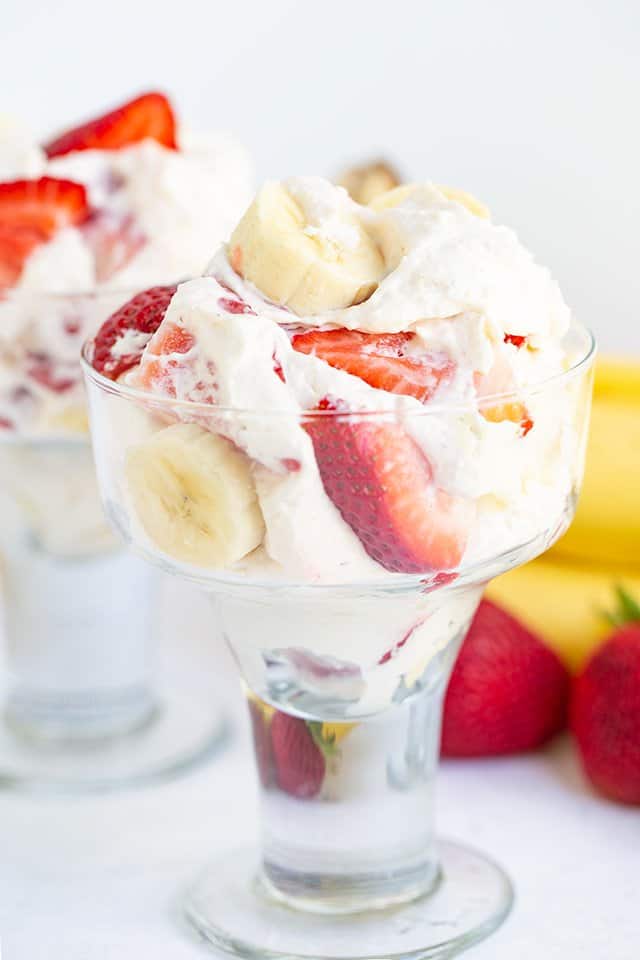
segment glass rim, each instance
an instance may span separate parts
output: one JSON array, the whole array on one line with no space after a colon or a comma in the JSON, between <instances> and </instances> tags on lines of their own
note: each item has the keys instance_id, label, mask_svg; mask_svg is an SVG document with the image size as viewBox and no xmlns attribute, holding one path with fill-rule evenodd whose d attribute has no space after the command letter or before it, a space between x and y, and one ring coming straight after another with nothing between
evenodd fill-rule
<instances>
[{"instance_id":1,"label":"glass rim","mask_svg":"<svg viewBox=\"0 0 640 960\"><path fill-rule=\"evenodd\" d=\"M198 401L178 399L158 394L112 380L94 369L88 355L94 343L93 337L83 343L80 360L85 379L91 381L104 392L138 403L171 410L174 414L178 410L197 412L207 417L214 415L239 415L260 418L297 416L306 419L333 417L366 418L383 416L392 417L404 412L417 417L476 410L494 405L520 402L549 388L573 379L589 368L595 357L597 349L595 337L590 328L573 321L565 336L577 331L586 338L586 348L567 369L515 390L500 393L488 394L474 400L457 400L453 402L428 402L419 410L403 410L403 402L413 398L400 394L388 394L399 402L396 407L370 409L353 411L348 409L314 410L273 409L259 410L254 408L226 407Z\"/></svg>"}]
</instances>

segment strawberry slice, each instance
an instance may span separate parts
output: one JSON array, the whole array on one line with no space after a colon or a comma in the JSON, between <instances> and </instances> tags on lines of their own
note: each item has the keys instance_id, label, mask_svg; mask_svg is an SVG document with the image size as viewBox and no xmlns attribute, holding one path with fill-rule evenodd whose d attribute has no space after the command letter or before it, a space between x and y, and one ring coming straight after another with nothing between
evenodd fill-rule
<instances>
[{"instance_id":1,"label":"strawberry slice","mask_svg":"<svg viewBox=\"0 0 640 960\"><path fill-rule=\"evenodd\" d=\"M136 295L121 307L104 322L94 340L93 347L92 366L103 375L114 380L138 363L149 340L161 324L169 304L176 290L176 285L153 287Z\"/></svg>"},{"instance_id":2,"label":"strawberry slice","mask_svg":"<svg viewBox=\"0 0 640 960\"><path fill-rule=\"evenodd\" d=\"M436 487L429 462L419 446L398 424L363 420L338 415L308 419L303 425L312 440L324 489L346 522L355 532L369 555L389 571L407 573L449 570L457 566L462 559L473 514L471 504ZM318 406L319 410L340 412L340 405L325 397Z\"/></svg>"},{"instance_id":3,"label":"strawberry slice","mask_svg":"<svg viewBox=\"0 0 640 960\"><path fill-rule=\"evenodd\" d=\"M81 224L89 214L89 209L85 187L72 181L45 177L33 180L19 180L0 183L0 287L14 285L19 279L26 259L37 246L50 240L59 228Z\"/></svg>"},{"instance_id":4,"label":"strawberry slice","mask_svg":"<svg viewBox=\"0 0 640 960\"><path fill-rule=\"evenodd\" d=\"M52 392L60 394L68 391L74 387L79 378L79 369L76 363L66 363L57 361L49 355L43 352L30 352L28 356L26 371L27 375L46 389Z\"/></svg>"},{"instance_id":5,"label":"strawberry slice","mask_svg":"<svg viewBox=\"0 0 640 960\"><path fill-rule=\"evenodd\" d=\"M183 327L173 323L164 322L150 342L142 358L136 382L145 389L175 398L176 394L175 378L187 363L175 355L183 355L189 353L195 345L195 339L191 333ZM213 394L209 393L201 394L206 385L198 383L193 388L198 391L198 402L213 402Z\"/></svg>"},{"instance_id":6,"label":"strawberry slice","mask_svg":"<svg viewBox=\"0 0 640 960\"><path fill-rule=\"evenodd\" d=\"M145 139L152 139L170 149L177 149L175 119L170 103L162 93L152 92L142 95L98 118L65 132L43 146L49 159L75 151L91 149L116 150L139 142Z\"/></svg>"},{"instance_id":7,"label":"strawberry slice","mask_svg":"<svg viewBox=\"0 0 640 960\"><path fill-rule=\"evenodd\" d=\"M104 213L98 213L91 216L83 230L84 235L94 254L96 281L100 283L107 282L118 272L126 267L146 243L147 239L131 215L121 218Z\"/></svg>"},{"instance_id":8,"label":"strawberry slice","mask_svg":"<svg viewBox=\"0 0 640 960\"><path fill-rule=\"evenodd\" d=\"M271 723L271 741L276 783L282 791L299 799L310 799L316 797L321 791L326 771L326 762L322 751L313 736L311 724L303 719L289 715L281 711L275 711Z\"/></svg>"},{"instance_id":9,"label":"strawberry slice","mask_svg":"<svg viewBox=\"0 0 640 960\"><path fill-rule=\"evenodd\" d=\"M521 433L523 437L533 428L534 422L530 417L524 403L518 400L500 398L500 394L512 394L514 390L514 381L512 371L504 358L497 353L492 367L487 373L481 374L476 372L473 377L479 402L479 408L482 415L489 422L498 423L508 420L519 424ZM496 400L483 399L496 395Z\"/></svg>"},{"instance_id":10,"label":"strawberry slice","mask_svg":"<svg viewBox=\"0 0 640 960\"><path fill-rule=\"evenodd\" d=\"M424 403L430 399L442 382L450 379L456 367L443 353L425 352L416 356L408 354L409 345L418 339L413 333L369 334L343 329L326 331L314 330L293 336L292 345L299 352L315 355L330 365L360 378L373 387L392 393L411 396Z\"/></svg>"}]
</instances>

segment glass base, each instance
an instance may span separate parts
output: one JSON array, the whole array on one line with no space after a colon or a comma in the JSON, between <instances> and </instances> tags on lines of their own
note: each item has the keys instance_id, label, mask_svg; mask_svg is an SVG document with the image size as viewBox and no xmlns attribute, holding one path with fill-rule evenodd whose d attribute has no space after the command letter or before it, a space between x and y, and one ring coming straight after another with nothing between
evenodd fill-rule
<instances>
[{"instance_id":1,"label":"glass base","mask_svg":"<svg viewBox=\"0 0 640 960\"><path fill-rule=\"evenodd\" d=\"M178 692L161 692L158 705L143 724L125 734L95 739L68 741L21 735L5 717L0 721L0 788L37 791L71 792L100 791L156 783L175 776L209 758L224 744L228 735L227 724L210 697L185 690Z\"/></svg>"},{"instance_id":2,"label":"glass base","mask_svg":"<svg viewBox=\"0 0 640 960\"><path fill-rule=\"evenodd\" d=\"M285 958L297 960L365 960L372 957L397 958L448 958L490 935L508 915L513 901L513 890L510 880L500 867L483 854L454 842L441 840L437 842L442 874L440 882L431 894L400 906L348 915L322 914L293 909L281 901L272 899L259 879L255 852L233 852L213 863L190 891L186 905L187 916L205 940L231 954L247 958Z\"/></svg>"}]
</instances>

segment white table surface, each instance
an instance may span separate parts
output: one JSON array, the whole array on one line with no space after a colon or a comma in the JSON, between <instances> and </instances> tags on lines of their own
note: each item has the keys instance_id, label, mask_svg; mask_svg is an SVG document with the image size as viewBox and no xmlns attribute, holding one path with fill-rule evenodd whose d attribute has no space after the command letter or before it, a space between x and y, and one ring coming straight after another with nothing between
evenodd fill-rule
<instances>
[{"instance_id":1,"label":"white table surface","mask_svg":"<svg viewBox=\"0 0 640 960\"><path fill-rule=\"evenodd\" d=\"M215 955L194 937L180 917L179 894L210 855L252 840L255 834L255 791L249 757L248 735L229 661L216 650L216 688L234 716L236 731L232 745L215 761L165 785L104 795L69 798L0 794L0 930L3 960L196 960ZM517 903L507 923L492 937L465 955L476 960L636 960L640 955L640 809L623 808L596 798L585 786L569 743L561 741L542 753L524 758L443 764L439 780L438 816L440 832L469 842L489 852L508 869L517 887ZM207 659L201 648L206 636L203 621L206 610L199 597L191 600L187 628L178 624L175 597L168 596L165 629L195 659Z\"/></svg>"}]
</instances>

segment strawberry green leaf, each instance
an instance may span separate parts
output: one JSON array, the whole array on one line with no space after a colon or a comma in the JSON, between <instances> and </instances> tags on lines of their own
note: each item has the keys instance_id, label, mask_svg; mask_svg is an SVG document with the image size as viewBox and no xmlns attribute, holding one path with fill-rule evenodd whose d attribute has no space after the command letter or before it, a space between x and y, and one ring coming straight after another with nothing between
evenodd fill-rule
<instances>
[{"instance_id":1,"label":"strawberry green leaf","mask_svg":"<svg viewBox=\"0 0 640 960\"><path fill-rule=\"evenodd\" d=\"M615 592L618 603L617 607L610 611L604 611L602 616L614 627L619 627L631 622L640 622L640 605L636 599L620 584L615 585Z\"/></svg>"},{"instance_id":2,"label":"strawberry green leaf","mask_svg":"<svg viewBox=\"0 0 640 960\"><path fill-rule=\"evenodd\" d=\"M318 721L306 721L307 726L314 742L326 758L336 755L335 735L331 735L329 738L323 737L323 723Z\"/></svg>"}]
</instances>

